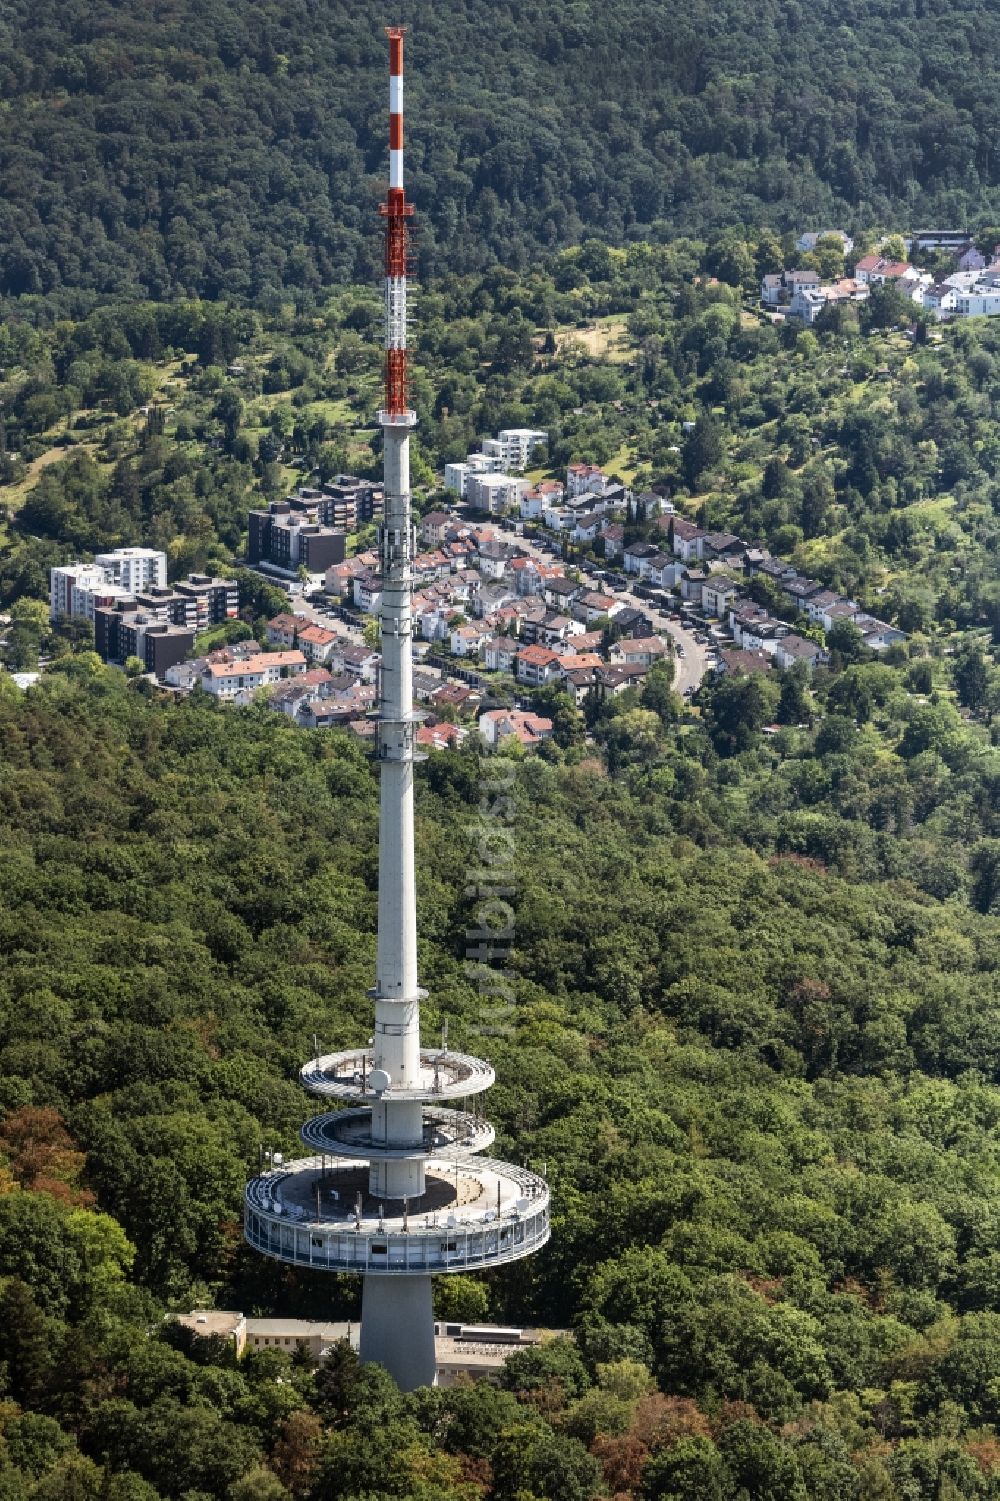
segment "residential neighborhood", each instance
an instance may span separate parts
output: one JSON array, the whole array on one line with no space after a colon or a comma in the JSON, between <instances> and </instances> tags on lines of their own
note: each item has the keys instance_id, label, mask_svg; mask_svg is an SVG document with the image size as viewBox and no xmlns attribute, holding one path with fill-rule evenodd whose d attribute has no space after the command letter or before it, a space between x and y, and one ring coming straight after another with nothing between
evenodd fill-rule
<instances>
[{"instance_id":1,"label":"residential neighborhood","mask_svg":"<svg viewBox=\"0 0 1000 1501\"><path fill-rule=\"evenodd\" d=\"M852 261L854 241L841 230L804 233L796 242L796 250L812 255L824 241L840 243L848 274L824 282L816 268L794 267L764 275L760 285L761 306L775 315L799 318L809 327L826 308L845 302L860 303L868 299L873 288L891 284L911 303L937 321L954 318L1000 315L1000 243L987 258L968 231L929 231L915 234L904 242L909 255L934 252L939 259L948 261L948 269L936 274L878 248Z\"/></svg>"},{"instance_id":2,"label":"residential neighborhood","mask_svg":"<svg viewBox=\"0 0 1000 1501\"><path fill-rule=\"evenodd\" d=\"M414 693L422 718L415 740L422 752L455 750L474 732L493 750L515 742L522 753L535 753L553 734L553 722L533 701L539 690L557 689L581 707L637 690L660 662L675 661L678 689L690 698L705 672L754 674L801 664L811 670L830 661L826 635L847 623L876 654L905 639L903 632L734 533L700 527L658 492L636 494L597 465L570 463L563 480L547 479L530 488L518 477L499 506L499 486L484 497L474 486L492 475L474 470L452 481L452 503L433 506L419 522L412 608L416 663ZM235 581L196 575L168 586L165 554L135 547L51 570L50 611L92 620L99 654L120 665L133 658L170 693L204 692L230 705L246 705L261 697L306 730L339 726L371 741L381 662L376 629L383 588L377 547L346 552L343 529L326 525L335 499L303 490L250 516L254 567L268 573L264 534L288 530L301 557L313 538L336 538L324 570L288 578L288 606L268 620L260 639L223 641L196 655L195 640L208 628L237 619L239 601ZM525 429L500 433L495 454L516 467L546 438L543 432ZM811 278L788 276L792 299L815 291ZM870 279L898 269L858 264ZM365 504L375 510L382 497L368 492Z\"/></svg>"}]
</instances>

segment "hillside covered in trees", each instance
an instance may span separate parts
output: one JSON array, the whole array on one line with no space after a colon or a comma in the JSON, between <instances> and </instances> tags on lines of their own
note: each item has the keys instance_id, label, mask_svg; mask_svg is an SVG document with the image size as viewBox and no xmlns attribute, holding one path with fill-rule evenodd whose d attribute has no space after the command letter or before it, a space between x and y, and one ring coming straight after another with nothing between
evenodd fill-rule
<instances>
[{"instance_id":1,"label":"hillside covered in trees","mask_svg":"<svg viewBox=\"0 0 1000 1501\"><path fill-rule=\"evenodd\" d=\"M594 756L568 752L517 770L516 1007L490 1047L500 1081L492 1099L504 1151L548 1163L557 1212L551 1245L517 1277L443 1279L442 1309L574 1327L579 1343L517 1356L496 1388L399 1395L345 1355L320 1375L277 1353L251 1357L237 1371L222 1351L187 1346L161 1322L164 1309L212 1296L222 1305L336 1316L357 1311L351 1279L304 1279L241 1246L239 1191L261 1141L290 1150L307 1105L293 1072L314 1031L329 1046L356 1043L374 951L377 781L361 749L336 731L304 734L262 705L230 713L202 699L161 703L85 654L65 662L26 697L6 688L0 701L0 1488L4 1501L286 1501L383 1496L435 1501L587 1501L596 1495L689 1501L909 1501L909 1497L995 1499L1000 1483L997 1162L1000 920L958 884L942 891L842 847L797 855L786 836L818 819L869 825L859 787L883 785L889 761L924 799L908 821L868 835L882 852L949 837L924 794L936 766L972 822L975 733L934 746L899 743L888 697L856 740L715 743L722 702L698 725L665 721L657 747L633 736L612 780ZM435 756L419 773L419 898L428 1031L448 1018L455 1043L482 1046L483 1002L465 969L466 880L483 772L475 753ZM768 852L745 842L731 812L757 776L773 788L763 815L787 831ZM815 753L835 790L823 790L808 769Z\"/></svg>"},{"instance_id":2,"label":"hillside covered in trees","mask_svg":"<svg viewBox=\"0 0 1000 1501\"><path fill-rule=\"evenodd\" d=\"M784 229L827 220L870 223L998 218L1000 191L1000 21L995 6L947 0L871 0L866 4L681 0L667 10L643 0L525 6L514 0L452 0L432 7L401 7L410 27L408 178L419 212L422 270L471 270L498 256L507 266L525 265L536 252L594 235L610 240L706 231L742 221ZM163 0L10 0L0 16L0 168L0 295L60 291L67 301L84 294L203 295L262 300L290 287L304 295L336 280L370 281L376 270L373 213L386 168L384 7L367 0Z\"/></svg>"}]
</instances>

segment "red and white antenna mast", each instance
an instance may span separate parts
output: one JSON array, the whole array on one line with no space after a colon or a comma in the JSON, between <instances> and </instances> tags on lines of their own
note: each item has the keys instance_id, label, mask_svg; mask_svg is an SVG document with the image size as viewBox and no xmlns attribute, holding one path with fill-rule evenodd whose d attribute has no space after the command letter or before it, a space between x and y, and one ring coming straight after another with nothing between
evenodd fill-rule
<instances>
[{"instance_id":1,"label":"red and white antenna mast","mask_svg":"<svg viewBox=\"0 0 1000 1501\"><path fill-rule=\"evenodd\" d=\"M379 209L385 219L385 296L386 302L385 415L398 418L408 413L407 347L407 279L409 259L409 238L407 221L414 211L405 198L404 180L403 27L386 27L390 48L390 107L389 122L390 174L387 201Z\"/></svg>"}]
</instances>

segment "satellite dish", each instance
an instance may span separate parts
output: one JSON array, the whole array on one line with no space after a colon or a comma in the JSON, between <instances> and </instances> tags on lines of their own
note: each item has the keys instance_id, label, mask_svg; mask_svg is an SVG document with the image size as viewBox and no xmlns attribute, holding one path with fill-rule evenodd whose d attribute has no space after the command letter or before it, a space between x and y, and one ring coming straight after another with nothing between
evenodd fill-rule
<instances>
[{"instance_id":1,"label":"satellite dish","mask_svg":"<svg viewBox=\"0 0 1000 1501\"><path fill-rule=\"evenodd\" d=\"M276 1165L282 1165L284 1160L282 1152L274 1152L272 1161Z\"/></svg>"},{"instance_id":2,"label":"satellite dish","mask_svg":"<svg viewBox=\"0 0 1000 1501\"><path fill-rule=\"evenodd\" d=\"M529 1208L530 1202L527 1198L523 1198L516 1199L516 1208L519 1212L523 1213Z\"/></svg>"},{"instance_id":3,"label":"satellite dish","mask_svg":"<svg viewBox=\"0 0 1000 1501\"><path fill-rule=\"evenodd\" d=\"M391 1077L387 1071L381 1068L376 1068L369 1073L368 1080L370 1089L377 1094L381 1094L390 1089L392 1082Z\"/></svg>"}]
</instances>

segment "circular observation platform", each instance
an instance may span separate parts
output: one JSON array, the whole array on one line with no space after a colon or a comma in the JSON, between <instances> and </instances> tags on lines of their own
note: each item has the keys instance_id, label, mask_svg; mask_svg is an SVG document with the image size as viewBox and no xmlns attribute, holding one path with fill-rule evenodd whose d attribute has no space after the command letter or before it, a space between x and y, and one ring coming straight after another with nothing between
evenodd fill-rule
<instances>
[{"instance_id":1,"label":"circular observation platform","mask_svg":"<svg viewBox=\"0 0 1000 1501\"><path fill-rule=\"evenodd\" d=\"M314 1117L300 1129L300 1139L310 1151L337 1157L388 1160L420 1159L437 1154L445 1154L453 1161L456 1154L463 1156L482 1152L493 1144L495 1133L493 1126L467 1112L428 1109L423 1112L423 1137L421 1143L410 1146L391 1146L372 1138L373 1109L364 1107Z\"/></svg>"},{"instance_id":2,"label":"circular observation platform","mask_svg":"<svg viewBox=\"0 0 1000 1501\"><path fill-rule=\"evenodd\" d=\"M351 1162L329 1166L318 1156L294 1162L250 1180L245 1191L244 1228L248 1244L279 1261L305 1268L364 1274L427 1274L486 1269L528 1256L547 1242L550 1234L550 1197L546 1181L528 1170L493 1159L448 1160L437 1156L427 1162L425 1195L409 1202L376 1200L368 1193L368 1164Z\"/></svg>"},{"instance_id":3,"label":"circular observation platform","mask_svg":"<svg viewBox=\"0 0 1000 1501\"><path fill-rule=\"evenodd\" d=\"M412 1101L432 1103L444 1099L459 1099L487 1091L495 1082L495 1071L486 1061L468 1055L442 1050L420 1050L420 1083L411 1089L394 1086L383 1092L374 1091L367 1082L374 1067L374 1056L370 1048L353 1050L321 1056L306 1063L300 1071L300 1081L312 1093L336 1099L379 1102Z\"/></svg>"}]
</instances>

